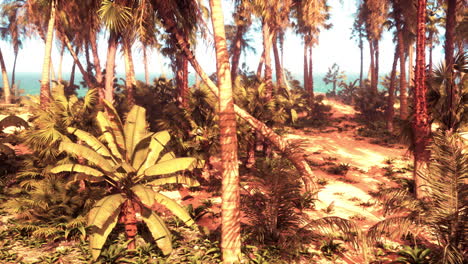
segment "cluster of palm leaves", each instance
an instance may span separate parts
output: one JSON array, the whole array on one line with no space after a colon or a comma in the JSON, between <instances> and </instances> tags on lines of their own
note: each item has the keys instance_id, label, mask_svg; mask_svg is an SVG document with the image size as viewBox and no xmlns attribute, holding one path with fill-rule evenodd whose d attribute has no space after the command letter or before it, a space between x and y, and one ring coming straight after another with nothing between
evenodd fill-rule
<instances>
[{"instance_id":1,"label":"cluster of palm leaves","mask_svg":"<svg viewBox=\"0 0 468 264\"><path fill-rule=\"evenodd\" d=\"M468 249L467 244L468 198L467 184L468 174L468 160L466 140L458 134L448 131L434 132L433 142L430 148L431 152L431 160L428 164L427 173L421 176L424 180L424 196L423 200L416 199L409 189L401 188L393 188L385 190L380 193L380 198L383 203L386 219L378 223L369 230L369 238L375 243L385 237L393 239L399 239L404 235L410 234L414 239L413 243L417 244L422 240L436 247L432 258L440 261L436 263L459 264L464 263Z\"/></svg>"},{"instance_id":2,"label":"cluster of palm leaves","mask_svg":"<svg viewBox=\"0 0 468 264\"><path fill-rule=\"evenodd\" d=\"M275 248L279 250L279 254L287 258L297 258L304 252L304 248L314 242L336 239L346 241L357 247L361 238L361 232L353 222L348 220L337 217L312 218L305 213L305 209L311 210L314 206L313 201L308 200L301 192L299 185L300 178L288 162L279 158L273 159L259 159L256 164L255 169L243 177L243 186L241 199L242 209L246 217L243 223L245 235L249 243L268 248Z\"/></svg>"}]
</instances>

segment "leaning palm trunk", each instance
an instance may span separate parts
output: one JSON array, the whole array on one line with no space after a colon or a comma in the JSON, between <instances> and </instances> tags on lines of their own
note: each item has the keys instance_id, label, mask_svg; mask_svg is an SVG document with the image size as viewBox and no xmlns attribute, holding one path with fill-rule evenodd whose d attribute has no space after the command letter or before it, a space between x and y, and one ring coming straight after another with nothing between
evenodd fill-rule
<instances>
[{"instance_id":1,"label":"leaning palm trunk","mask_svg":"<svg viewBox=\"0 0 468 264\"><path fill-rule=\"evenodd\" d=\"M51 95L50 86L50 80L49 73L50 75L51 56L53 41L54 28L55 22L55 18L56 10L55 1L53 0L51 4L51 9L46 38L45 39L45 49L43 65L40 93L40 103L43 108L50 102Z\"/></svg>"},{"instance_id":2,"label":"leaning palm trunk","mask_svg":"<svg viewBox=\"0 0 468 264\"><path fill-rule=\"evenodd\" d=\"M265 57L265 51L263 51L260 58L256 73L257 78L260 79L262 75L262 71L264 63Z\"/></svg>"},{"instance_id":3,"label":"leaning palm trunk","mask_svg":"<svg viewBox=\"0 0 468 264\"><path fill-rule=\"evenodd\" d=\"M95 86L91 80L91 79L88 73L84 68L79 59L77 53L79 49L77 47L76 51L74 51L71 44L69 38L65 35L67 34L63 34L64 36L63 38L66 45L68 49L74 60L74 66L75 64L78 68L86 84L89 88L93 88Z\"/></svg>"},{"instance_id":4,"label":"leaning palm trunk","mask_svg":"<svg viewBox=\"0 0 468 264\"><path fill-rule=\"evenodd\" d=\"M218 84L219 88L219 116L220 138L222 169L222 229L221 244L223 263L231 264L239 262L241 254L240 217L240 208L239 177L237 151L236 122L232 92L232 87L229 60L229 56L227 51L224 27L224 20L220 0L210 0L210 5L212 13L211 17L213 26L216 52Z\"/></svg>"},{"instance_id":5,"label":"leaning palm trunk","mask_svg":"<svg viewBox=\"0 0 468 264\"><path fill-rule=\"evenodd\" d=\"M62 42L62 46L60 50L60 54L59 61L58 70L57 79L58 83L61 83L62 81L62 75L63 61L63 57L65 49L65 47Z\"/></svg>"},{"instance_id":6,"label":"leaning palm trunk","mask_svg":"<svg viewBox=\"0 0 468 264\"><path fill-rule=\"evenodd\" d=\"M414 171L415 193L417 198L421 198L421 185L419 177L420 170L425 166L425 164L429 159L430 154L427 148L430 138L430 128L426 97L427 90L425 76L426 72L425 65L425 28L426 6L426 0L418 0L417 31L417 37L415 82L414 96L415 116L413 123L412 123L415 147L414 154Z\"/></svg>"},{"instance_id":7,"label":"leaning palm trunk","mask_svg":"<svg viewBox=\"0 0 468 264\"><path fill-rule=\"evenodd\" d=\"M115 59L117 50L118 42L118 34L111 30L109 38L107 58L106 67L105 83L104 98L105 99L110 102L113 102L113 92L114 75Z\"/></svg>"},{"instance_id":8,"label":"leaning palm trunk","mask_svg":"<svg viewBox=\"0 0 468 264\"><path fill-rule=\"evenodd\" d=\"M3 84L3 88L5 100L6 105L11 103L11 92L10 90L8 77L7 73L6 68L1 50L0 51L0 62L2 74Z\"/></svg>"},{"instance_id":9,"label":"leaning palm trunk","mask_svg":"<svg viewBox=\"0 0 468 264\"><path fill-rule=\"evenodd\" d=\"M297 147L292 148L287 140L286 140L277 134L264 123L256 119L247 112L236 105L234 105L234 110L236 114L258 132L276 148L281 153L290 160L302 176L306 191L312 191L316 189L315 181L312 181L315 177L309 165L302 154L303 150ZM218 88L203 70L189 48L189 44L184 39L177 29L176 23L170 15L168 10L161 7L160 1L153 0L154 7L159 13L167 30L172 34L181 50L185 55L191 64L193 68L198 74L214 95L218 97Z\"/></svg>"}]
</instances>

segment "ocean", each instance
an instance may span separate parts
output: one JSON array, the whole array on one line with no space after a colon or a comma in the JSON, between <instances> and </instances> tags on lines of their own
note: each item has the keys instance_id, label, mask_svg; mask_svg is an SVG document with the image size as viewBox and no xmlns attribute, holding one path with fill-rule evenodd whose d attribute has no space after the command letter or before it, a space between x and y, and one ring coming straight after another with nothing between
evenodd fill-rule
<instances>
[{"instance_id":1,"label":"ocean","mask_svg":"<svg viewBox=\"0 0 468 264\"><path fill-rule=\"evenodd\" d=\"M19 89L21 95L39 95L40 85L41 73L25 72L16 73L16 84ZM332 89L332 84L328 84L328 85L323 82L323 77L325 74L316 73L318 74L314 74L314 91L324 93ZM346 79L347 82L352 81L360 77L358 74L350 74ZM80 84L83 80L81 74L75 74L75 84ZM121 73L117 73L118 82L123 84L125 76L125 74ZM80 87L77 95L82 96L87 92L87 88ZM195 84L195 75L190 73L189 78L189 85ZM144 74L140 73L135 75L137 79L143 81L145 80ZM150 79L152 80L161 76L161 74L150 74ZM294 75L294 77L302 83L303 78L302 75ZM63 73L63 80L69 80L69 74ZM10 83L11 81L11 76L9 75ZM171 78L171 75L166 77Z\"/></svg>"}]
</instances>

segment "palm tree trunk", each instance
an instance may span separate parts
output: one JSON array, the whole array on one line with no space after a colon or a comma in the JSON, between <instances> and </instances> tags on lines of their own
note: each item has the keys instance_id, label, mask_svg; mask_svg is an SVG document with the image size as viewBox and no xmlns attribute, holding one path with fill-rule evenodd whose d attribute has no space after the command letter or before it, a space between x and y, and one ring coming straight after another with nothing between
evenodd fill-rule
<instances>
[{"instance_id":1,"label":"palm tree trunk","mask_svg":"<svg viewBox=\"0 0 468 264\"><path fill-rule=\"evenodd\" d=\"M410 90L412 88L414 88L414 65L413 67L414 60L414 44L410 44L408 51L409 55L408 70L409 79L408 81Z\"/></svg>"},{"instance_id":2,"label":"palm tree trunk","mask_svg":"<svg viewBox=\"0 0 468 264\"><path fill-rule=\"evenodd\" d=\"M78 48L77 46L76 51L74 51L69 39L67 35L66 37L66 34L63 34L63 39L68 49L74 60L74 64L79 67L78 68L86 84L89 88L93 88L95 86L90 77L87 71L85 71L85 70L79 59L77 54L79 49Z\"/></svg>"},{"instance_id":3,"label":"palm tree trunk","mask_svg":"<svg viewBox=\"0 0 468 264\"><path fill-rule=\"evenodd\" d=\"M182 103L182 108L183 106L186 110L188 108L189 96L189 92L188 79L189 75L188 68L188 61L186 57L185 56L181 56L182 62L182 89L181 93Z\"/></svg>"},{"instance_id":4,"label":"palm tree trunk","mask_svg":"<svg viewBox=\"0 0 468 264\"><path fill-rule=\"evenodd\" d=\"M405 47L403 38L403 34L401 26L399 22L399 20L397 20L397 38L399 50L400 70L400 119L405 120L408 118L408 113L407 92L406 69L406 64Z\"/></svg>"},{"instance_id":5,"label":"palm tree trunk","mask_svg":"<svg viewBox=\"0 0 468 264\"><path fill-rule=\"evenodd\" d=\"M3 84L3 88L5 100L6 105L7 104L11 104L11 92L10 90L8 77L5 64L4 62L3 55L1 49L0 50L0 62L2 74Z\"/></svg>"},{"instance_id":6,"label":"palm tree trunk","mask_svg":"<svg viewBox=\"0 0 468 264\"><path fill-rule=\"evenodd\" d=\"M430 138L430 133L429 116L428 114L426 97L427 91L425 76L425 37L426 0L418 0L417 26L416 61L415 84L414 96L415 104L415 116L412 124L413 130L415 148L414 153L414 172L413 176L415 184L415 194L417 198L421 198L421 185L418 173L424 166L424 165L429 159L429 152L427 148Z\"/></svg>"},{"instance_id":7,"label":"palm tree trunk","mask_svg":"<svg viewBox=\"0 0 468 264\"><path fill-rule=\"evenodd\" d=\"M114 75L115 59L117 50L118 42L118 34L112 31L110 33L108 45L108 49L106 67L105 85L104 98L108 101L112 103L113 103L113 96L114 90L113 92Z\"/></svg>"},{"instance_id":8,"label":"palm tree trunk","mask_svg":"<svg viewBox=\"0 0 468 264\"><path fill-rule=\"evenodd\" d=\"M125 83L127 95L127 103L130 108L135 104L135 101L134 88L136 84L135 77L132 60L131 45L128 40L127 41L124 37L123 42L123 51L124 55L125 67L126 76Z\"/></svg>"},{"instance_id":9,"label":"palm tree trunk","mask_svg":"<svg viewBox=\"0 0 468 264\"><path fill-rule=\"evenodd\" d=\"M453 108L453 103L456 97L456 93L454 90L453 75L454 53L454 40L455 36L456 16L456 8L457 0L447 0L446 30L445 35L445 60L446 68L449 74L447 83L446 88L447 100L449 115L449 128L453 127L452 126L453 118L452 114Z\"/></svg>"},{"instance_id":10,"label":"palm tree trunk","mask_svg":"<svg viewBox=\"0 0 468 264\"><path fill-rule=\"evenodd\" d=\"M252 116L247 112L234 104L234 110L238 117L239 117L249 124L257 132L258 132L266 139L280 152L288 159L289 159L302 176L306 191L310 192L317 189L315 182L315 176L306 160L297 147L292 148L287 140L286 140L277 134L265 124ZM171 33L181 50L185 55L191 64L193 68L198 74L214 95L218 98L218 88L203 70L190 49L188 44L177 29L177 25L168 11L162 7L160 1L153 0L152 2L154 9L158 11L166 30Z\"/></svg>"},{"instance_id":11,"label":"palm tree trunk","mask_svg":"<svg viewBox=\"0 0 468 264\"><path fill-rule=\"evenodd\" d=\"M263 41L264 50L265 74L264 78L266 85L266 99L269 100L272 98L273 88L272 78L271 57L270 50L271 52L272 42L272 33L270 29L270 27L266 21L264 21L262 25Z\"/></svg>"},{"instance_id":12,"label":"palm tree trunk","mask_svg":"<svg viewBox=\"0 0 468 264\"><path fill-rule=\"evenodd\" d=\"M395 49L394 59L390 78L390 84L388 94L389 92L388 98L388 102L386 112L386 118L387 130L392 133L393 131L394 108L395 94L396 69L398 60L398 58L399 50L399 46L398 43Z\"/></svg>"},{"instance_id":13,"label":"palm tree trunk","mask_svg":"<svg viewBox=\"0 0 468 264\"><path fill-rule=\"evenodd\" d=\"M371 84L370 89L373 90L373 87L375 79L375 59L375 54L374 50L373 41L371 40L369 40L370 59L370 67L369 71L370 73L370 82Z\"/></svg>"},{"instance_id":14,"label":"palm tree trunk","mask_svg":"<svg viewBox=\"0 0 468 264\"><path fill-rule=\"evenodd\" d=\"M429 74L431 77L433 70L433 44L434 32L431 30L429 34L428 40L429 42L428 47L429 45Z\"/></svg>"},{"instance_id":15,"label":"palm tree trunk","mask_svg":"<svg viewBox=\"0 0 468 264\"><path fill-rule=\"evenodd\" d=\"M136 207L135 209L136 204L130 200L128 200L124 203L123 208L123 213L125 229L125 232L127 240L131 242L127 245L127 249L135 249L136 245L135 240L135 238L138 232L137 226L136 211Z\"/></svg>"},{"instance_id":16,"label":"palm tree trunk","mask_svg":"<svg viewBox=\"0 0 468 264\"><path fill-rule=\"evenodd\" d=\"M62 81L62 71L63 57L65 49L65 44L64 46L62 42L62 48L61 46L59 61L58 70L57 79L58 83L61 83Z\"/></svg>"},{"instance_id":17,"label":"palm tree trunk","mask_svg":"<svg viewBox=\"0 0 468 264\"><path fill-rule=\"evenodd\" d=\"M257 69L256 74L257 78L260 79L261 79L263 66L265 58L265 51L263 51L260 58Z\"/></svg>"},{"instance_id":18,"label":"palm tree trunk","mask_svg":"<svg viewBox=\"0 0 468 264\"><path fill-rule=\"evenodd\" d=\"M74 86L75 73L76 67L76 63L74 62L72 66L70 77L69 84L70 87Z\"/></svg>"},{"instance_id":19,"label":"palm tree trunk","mask_svg":"<svg viewBox=\"0 0 468 264\"><path fill-rule=\"evenodd\" d=\"M309 90L310 90L309 92L312 105L313 105L314 99L314 88L313 69L313 65L312 48L313 50L312 44L309 44L309 55L308 60L309 58L308 68L309 66L308 72Z\"/></svg>"},{"instance_id":20,"label":"palm tree trunk","mask_svg":"<svg viewBox=\"0 0 468 264\"><path fill-rule=\"evenodd\" d=\"M304 42L304 52L303 71L303 77L304 89L310 96L309 81L308 82L309 75L308 56L308 46L306 42Z\"/></svg>"},{"instance_id":21,"label":"palm tree trunk","mask_svg":"<svg viewBox=\"0 0 468 264\"><path fill-rule=\"evenodd\" d=\"M378 90L379 76L379 41L377 40L375 40L374 48L375 56L375 66L374 71L375 69L374 78L373 90L377 95Z\"/></svg>"},{"instance_id":22,"label":"palm tree trunk","mask_svg":"<svg viewBox=\"0 0 468 264\"><path fill-rule=\"evenodd\" d=\"M360 55L360 74L359 85L360 89L362 89L363 73L363 58L364 54L363 45L362 34L360 33L359 41Z\"/></svg>"},{"instance_id":23,"label":"palm tree trunk","mask_svg":"<svg viewBox=\"0 0 468 264\"><path fill-rule=\"evenodd\" d=\"M85 46L84 48L85 52L86 66L86 71L90 77L91 75L92 77L92 67L93 67L90 59L90 55L89 48L90 50L89 43L87 42L85 42Z\"/></svg>"},{"instance_id":24,"label":"palm tree trunk","mask_svg":"<svg viewBox=\"0 0 468 264\"><path fill-rule=\"evenodd\" d=\"M93 62L95 70L96 77L96 81L98 84L98 86L102 86L103 76L100 61L98 50L96 37L96 33L94 32L90 32L90 40L89 38L93 58ZM102 88L99 88L100 94L100 98L102 93L102 97L104 96L103 93Z\"/></svg>"},{"instance_id":25,"label":"palm tree trunk","mask_svg":"<svg viewBox=\"0 0 468 264\"><path fill-rule=\"evenodd\" d=\"M11 86L12 92L13 92L15 97L18 96L18 90L16 86L16 78L15 80L16 72L16 66L18 54L18 50L16 50L15 53L14 57L14 61L12 71L12 75Z\"/></svg>"},{"instance_id":26,"label":"palm tree trunk","mask_svg":"<svg viewBox=\"0 0 468 264\"><path fill-rule=\"evenodd\" d=\"M147 47L145 44L143 47L143 59L145 75L145 83L146 85L150 85L149 69L148 64L147 51Z\"/></svg>"},{"instance_id":27,"label":"palm tree trunk","mask_svg":"<svg viewBox=\"0 0 468 264\"><path fill-rule=\"evenodd\" d=\"M282 86L284 85L283 76L282 71L283 73L282 66L280 60L277 44L277 35L275 34L273 38L273 40L274 40L272 44L273 48L275 63L275 67L276 81L278 86Z\"/></svg>"},{"instance_id":28,"label":"palm tree trunk","mask_svg":"<svg viewBox=\"0 0 468 264\"><path fill-rule=\"evenodd\" d=\"M236 37L235 35L234 43L235 43L232 56L232 62L231 71L233 83L235 81L237 77L237 73L239 65L241 52L241 44L242 44L241 40L245 30L245 26L242 24L237 26Z\"/></svg>"},{"instance_id":29,"label":"palm tree trunk","mask_svg":"<svg viewBox=\"0 0 468 264\"><path fill-rule=\"evenodd\" d=\"M51 54L52 50L54 29L55 21L56 8L55 4L55 0L51 1L51 9L46 38L45 43L45 50L43 64L40 93L40 103L41 107L45 108L48 103L49 103L51 99L50 82L49 73L50 75Z\"/></svg>"},{"instance_id":30,"label":"palm tree trunk","mask_svg":"<svg viewBox=\"0 0 468 264\"><path fill-rule=\"evenodd\" d=\"M240 262L241 250L240 221L240 206L239 177L237 151L236 120L232 92L232 83L229 64L229 56L227 51L224 24L224 19L220 0L210 0L210 5L212 13L212 21L214 34L217 64L217 71L219 91L219 119L222 172L222 225L221 246L223 259L223 263L231 264Z\"/></svg>"}]
</instances>

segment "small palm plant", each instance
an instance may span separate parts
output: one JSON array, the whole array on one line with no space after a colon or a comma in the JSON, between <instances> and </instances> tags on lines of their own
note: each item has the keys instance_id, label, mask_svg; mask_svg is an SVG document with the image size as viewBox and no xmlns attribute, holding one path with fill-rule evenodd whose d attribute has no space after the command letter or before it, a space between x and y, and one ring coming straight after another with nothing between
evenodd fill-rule
<instances>
[{"instance_id":1,"label":"small palm plant","mask_svg":"<svg viewBox=\"0 0 468 264\"><path fill-rule=\"evenodd\" d=\"M412 264L425 264L429 263L430 259L429 255L431 251L430 252L430 249L418 248L420 247L416 246L413 248L408 246L404 246L403 249L398 252L399 257L398 257L397 261L391 263Z\"/></svg>"},{"instance_id":2,"label":"small palm plant","mask_svg":"<svg viewBox=\"0 0 468 264\"><path fill-rule=\"evenodd\" d=\"M73 162L57 166L51 170L52 174L64 172L75 173L74 180L79 181L83 180L90 183L105 182L110 186L110 193L95 204L88 214L88 224L91 228L90 241L91 252L93 259L97 259L108 236L116 225L119 218L123 221L130 250L135 247L134 239L137 234L137 223L140 219L145 223L157 244L164 254L169 254L172 250L171 234L161 218L152 209L154 204L162 204L189 226L194 223L189 214L173 200L153 189L163 184L178 183L194 186L198 185L197 181L176 173L194 168L197 164L197 159L189 157L178 158L171 152L165 151L165 145L171 140L168 131L153 133L148 132L144 108L137 106L132 107L123 125L116 111L110 103L104 102L106 112L98 112L96 120L103 135L99 139L84 131L73 127L67 127L68 132L74 135L82 144L65 141L61 142L59 149L78 158L79 162Z\"/></svg>"}]
</instances>

